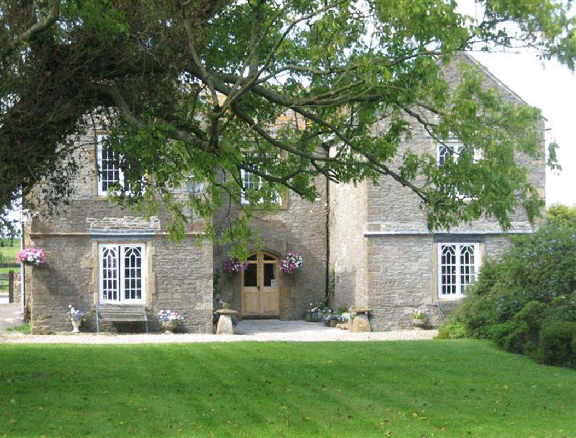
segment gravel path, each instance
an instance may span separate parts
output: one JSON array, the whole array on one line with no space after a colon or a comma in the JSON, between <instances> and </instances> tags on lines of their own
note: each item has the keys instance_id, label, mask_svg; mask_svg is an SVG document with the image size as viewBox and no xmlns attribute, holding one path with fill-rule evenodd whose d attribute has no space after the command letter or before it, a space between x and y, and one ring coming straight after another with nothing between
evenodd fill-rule
<instances>
[{"instance_id":1,"label":"gravel path","mask_svg":"<svg viewBox=\"0 0 576 438\"><path fill-rule=\"evenodd\" d=\"M431 339L437 336L437 330L411 330L363 333L351 333L346 330L326 327L321 324L300 321L256 320L247 320L239 323L236 329L236 335L190 334L132 334L82 333L78 334L66 333L51 335L24 335L16 333L0 332L0 343L25 344L32 343L55 344L65 343L76 344L130 344L153 343L198 343L221 342L259 342L282 341L305 342L340 341L375 341L418 340Z\"/></svg>"}]
</instances>

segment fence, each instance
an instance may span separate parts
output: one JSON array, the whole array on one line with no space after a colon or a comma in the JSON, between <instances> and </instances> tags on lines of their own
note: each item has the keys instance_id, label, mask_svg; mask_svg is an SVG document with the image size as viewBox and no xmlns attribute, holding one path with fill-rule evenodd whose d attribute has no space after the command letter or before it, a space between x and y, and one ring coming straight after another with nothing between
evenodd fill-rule
<instances>
[{"instance_id":1,"label":"fence","mask_svg":"<svg viewBox=\"0 0 576 438\"><path fill-rule=\"evenodd\" d=\"M15 276L14 271L10 271L6 274L0 274L0 291L8 290L8 303L14 303L14 289L15 280L14 282Z\"/></svg>"}]
</instances>

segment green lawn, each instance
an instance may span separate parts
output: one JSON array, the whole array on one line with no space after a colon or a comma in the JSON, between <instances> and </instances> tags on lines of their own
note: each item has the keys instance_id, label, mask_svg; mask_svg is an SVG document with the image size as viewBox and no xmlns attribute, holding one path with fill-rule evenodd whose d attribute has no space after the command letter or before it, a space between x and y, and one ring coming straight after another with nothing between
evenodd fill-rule
<instances>
[{"instance_id":1,"label":"green lawn","mask_svg":"<svg viewBox=\"0 0 576 438\"><path fill-rule=\"evenodd\" d=\"M20 249L20 238L11 239L5 238L0 238L0 263L16 263L16 255Z\"/></svg>"},{"instance_id":2,"label":"green lawn","mask_svg":"<svg viewBox=\"0 0 576 438\"><path fill-rule=\"evenodd\" d=\"M34 345L0 345L0 436L21 437L415 437L576 437L576 373L572 370L540 366L523 357L501 352L485 342L458 340L423 342L345 343L264 343L110 346Z\"/></svg>"},{"instance_id":3,"label":"green lawn","mask_svg":"<svg viewBox=\"0 0 576 438\"><path fill-rule=\"evenodd\" d=\"M15 266L7 267L3 266L4 263L16 263L16 255L20 248L20 239L14 239L0 238L0 274L7 274L11 271L14 271L15 275L19 275L20 271L20 267L13 267ZM8 292L8 279L1 278L0 281L0 292Z\"/></svg>"}]
</instances>

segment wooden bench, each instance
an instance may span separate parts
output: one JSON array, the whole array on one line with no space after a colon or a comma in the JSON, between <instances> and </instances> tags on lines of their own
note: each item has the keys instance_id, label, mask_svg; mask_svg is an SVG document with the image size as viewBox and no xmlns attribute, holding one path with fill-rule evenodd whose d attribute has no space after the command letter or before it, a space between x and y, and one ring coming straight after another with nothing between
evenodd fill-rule
<instances>
[{"instance_id":1,"label":"wooden bench","mask_svg":"<svg viewBox=\"0 0 576 438\"><path fill-rule=\"evenodd\" d=\"M96 312L97 332L100 333L100 322L145 322L146 326L146 332L149 333L148 318L146 311L145 306L141 305L126 305L104 304L98 304L97 307Z\"/></svg>"}]
</instances>

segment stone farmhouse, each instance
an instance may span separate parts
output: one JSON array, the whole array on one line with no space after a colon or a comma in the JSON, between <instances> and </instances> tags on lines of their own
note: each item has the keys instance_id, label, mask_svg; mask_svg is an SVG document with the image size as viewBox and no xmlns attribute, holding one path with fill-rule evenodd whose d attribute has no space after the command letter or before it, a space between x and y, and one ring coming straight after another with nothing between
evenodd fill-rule
<instances>
[{"instance_id":1,"label":"stone farmhouse","mask_svg":"<svg viewBox=\"0 0 576 438\"><path fill-rule=\"evenodd\" d=\"M184 317L181 329L188 332L212 333L212 312L218 300L228 301L245 318L301 319L311 303L330 297L331 306L370 308L371 329L378 331L411 327L411 314L417 308L430 312L434 325L463 296L466 286L472 283L486 257L497 255L507 246L507 237L495 221L484 220L454 228L447 232L429 233L417 196L385 177L377 185L368 180L359 184L332 184L321 178L317 180L320 197L313 204L292 193L283 196L277 212L257 212L252 225L258 229L261 247L252 251L246 270L235 273L226 272L227 248L219 247L203 236L205 220L198 217L183 242L168 240L167 214L145 219L109 202L106 195L109 186L122 180L121 172L114 165L102 140L107 133L95 129L86 133L77 152L84 165L74 185L74 195L58 214L48 217L31 214L26 224L25 245L43 248L48 262L36 267L25 266L25 288L30 310L32 331L36 334L71 330L67 314L69 304L90 311L82 330L96 331L96 309L100 304L143 307L149 317L151 330L159 329L155 316L160 309L178 310ZM406 150L435 153L441 163L448 153L446 147L435 143L423 129L415 125L410 139L399 153L400 158ZM530 169L530 179L544 197L545 184L544 137L542 134L542 158L537 160L519 159ZM280 271L280 261L291 251L298 251L305 262L296 272L289 274ZM522 105L522 100L481 66L477 65L485 73L486 86L498 88L507 99ZM526 216L519 212L512 217L512 233L532 232ZM118 325L139 323L104 323L104 330L129 329ZM448 70L449 80L457 81L457 71ZM241 174L247 184L253 182L248 174ZM452 147L458 149L458 139L453 139Z\"/></svg>"}]
</instances>

